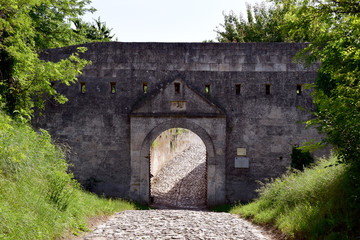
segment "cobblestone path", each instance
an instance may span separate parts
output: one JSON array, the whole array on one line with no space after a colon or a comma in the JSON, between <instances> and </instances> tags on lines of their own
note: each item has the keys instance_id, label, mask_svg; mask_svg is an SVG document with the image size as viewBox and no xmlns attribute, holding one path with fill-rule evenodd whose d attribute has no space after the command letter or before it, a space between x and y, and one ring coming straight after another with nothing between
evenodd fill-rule
<instances>
[{"instance_id":1,"label":"cobblestone path","mask_svg":"<svg viewBox=\"0 0 360 240\"><path fill-rule=\"evenodd\" d=\"M151 181L151 194L153 198L153 206L160 208L168 207L169 208L176 208L197 209L206 207L206 150L205 145L192 145L169 161Z\"/></svg>"},{"instance_id":2,"label":"cobblestone path","mask_svg":"<svg viewBox=\"0 0 360 240\"><path fill-rule=\"evenodd\" d=\"M205 146L197 145L192 146L176 156L166 164L157 176L152 179L152 194L154 198L154 205L163 208L168 207L177 209L140 210L126 211L118 213L106 222L100 225L92 232L82 238L88 240L123 239L127 240L134 239L162 240L165 239L199 239L228 240L232 239L241 240L260 240L271 239L266 237L260 228L237 216L227 213L218 213L198 210L206 207L206 153Z\"/></svg>"},{"instance_id":3,"label":"cobblestone path","mask_svg":"<svg viewBox=\"0 0 360 240\"><path fill-rule=\"evenodd\" d=\"M168 239L192 239L235 240L261 240L270 239L264 235L260 228L251 224L247 221L229 213L220 213L204 211L182 210L133 210L118 213L109 220L96 228L93 232L85 236L83 239L90 240L121 239L127 239L125 240L136 239L161 240Z\"/></svg>"}]
</instances>

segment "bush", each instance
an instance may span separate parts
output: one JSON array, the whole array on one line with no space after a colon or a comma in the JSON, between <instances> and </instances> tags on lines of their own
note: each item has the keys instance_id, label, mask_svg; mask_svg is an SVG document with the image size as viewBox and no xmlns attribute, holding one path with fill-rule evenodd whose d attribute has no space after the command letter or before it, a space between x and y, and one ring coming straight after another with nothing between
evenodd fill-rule
<instances>
[{"instance_id":1,"label":"bush","mask_svg":"<svg viewBox=\"0 0 360 240\"><path fill-rule=\"evenodd\" d=\"M292 147L291 160L291 167L293 168L301 171L306 167L310 166L310 164L314 163L314 159L310 153L309 151L304 151L297 147Z\"/></svg>"}]
</instances>

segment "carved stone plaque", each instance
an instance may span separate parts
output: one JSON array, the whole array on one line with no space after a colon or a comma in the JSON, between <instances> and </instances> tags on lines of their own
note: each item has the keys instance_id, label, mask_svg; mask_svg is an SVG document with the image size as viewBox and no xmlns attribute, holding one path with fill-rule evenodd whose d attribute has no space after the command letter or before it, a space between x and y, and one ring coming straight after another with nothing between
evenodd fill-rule
<instances>
[{"instance_id":1,"label":"carved stone plaque","mask_svg":"<svg viewBox=\"0 0 360 240\"><path fill-rule=\"evenodd\" d=\"M171 101L170 104L171 104L170 106L170 110L173 111L185 111L186 109L186 101Z\"/></svg>"}]
</instances>

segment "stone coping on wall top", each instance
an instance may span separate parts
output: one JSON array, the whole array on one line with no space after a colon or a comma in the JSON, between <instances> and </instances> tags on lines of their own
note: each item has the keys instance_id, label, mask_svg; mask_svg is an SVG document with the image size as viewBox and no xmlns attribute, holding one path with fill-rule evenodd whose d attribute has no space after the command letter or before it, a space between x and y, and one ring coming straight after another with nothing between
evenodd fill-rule
<instances>
[{"instance_id":1,"label":"stone coping on wall top","mask_svg":"<svg viewBox=\"0 0 360 240\"><path fill-rule=\"evenodd\" d=\"M189 118L204 118L202 117L211 118L225 118L226 116L225 114L207 113L194 113L185 112L181 113L132 113L128 115L131 117L152 117L159 118L163 117L180 118L184 117Z\"/></svg>"},{"instance_id":2,"label":"stone coping on wall top","mask_svg":"<svg viewBox=\"0 0 360 240\"><path fill-rule=\"evenodd\" d=\"M93 75L93 72L88 74L85 70L94 70L99 72L98 77L103 77L108 73L104 73L110 70L112 76L116 76L116 71L123 70L166 71L231 72L283 72L316 71L318 64L315 64L307 68L302 64L295 63L293 58L297 52L308 45L304 43L134 43L112 42L106 42L102 43L92 43L55 49L42 50L41 57L47 60L56 61L68 57L71 53L75 52L77 47L87 47L88 50L79 56L92 61L93 64L86 67L84 72L86 76Z\"/></svg>"},{"instance_id":3,"label":"stone coping on wall top","mask_svg":"<svg viewBox=\"0 0 360 240\"><path fill-rule=\"evenodd\" d=\"M243 43L217 43L183 42L98 42L96 43L89 43L83 44L64 47L60 48L66 53L67 51L72 52L79 47L86 47L90 49L109 49L109 50L113 48L126 50L129 49L150 49L177 49L181 50L194 49L201 49L208 50L212 49L217 50L217 49L222 50L226 49L235 50L244 50L248 49L257 50L283 50L298 51L308 46L308 43L295 43L273 42L265 42ZM48 50L43 50L44 52L48 51L52 51L54 49L46 49Z\"/></svg>"}]
</instances>

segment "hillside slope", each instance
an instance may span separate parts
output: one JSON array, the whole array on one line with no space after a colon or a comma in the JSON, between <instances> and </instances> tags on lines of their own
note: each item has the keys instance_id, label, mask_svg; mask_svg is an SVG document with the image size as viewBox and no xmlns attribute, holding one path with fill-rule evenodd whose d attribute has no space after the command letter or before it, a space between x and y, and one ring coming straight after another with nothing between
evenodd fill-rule
<instances>
[{"instance_id":1,"label":"hillside slope","mask_svg":"<svg viewBox=\"0 0 360 240\"><path fill-rule=\"evenodd\" d=\"M260 195L258 199L249 204L236 206L230 212L238 214L244 217L250 218L257 223L271 225L283 232L288 238L295 239L360 239L360 175L359 168L354 165L339 163L337 159L334 157L328 160L324 159L320 160L317 164L309 168L305 168L303 172L298 171L289 173L264 185L259 191Z\"/></svg>"},{"instance_id":2,"label":"hillside slope","mask_svg":"<svg viewBox=\"0 0 360 240\"><path fill-rule=\"evenodd\" d=\"M64 156L65 150L52 144L50 135L43 131L37 133L28 125L15 122L0 111L0 239L51 239L58 238L70 230L75 234L87 230L86 223L87 218L96 215L107 215L117 211L128 209L135 209L134 205L124 201L114 201L100 198L94 195L82 191L78 183L72 179L72 174L67 172L68 166Z\"/></svg>"}]
</instances>

